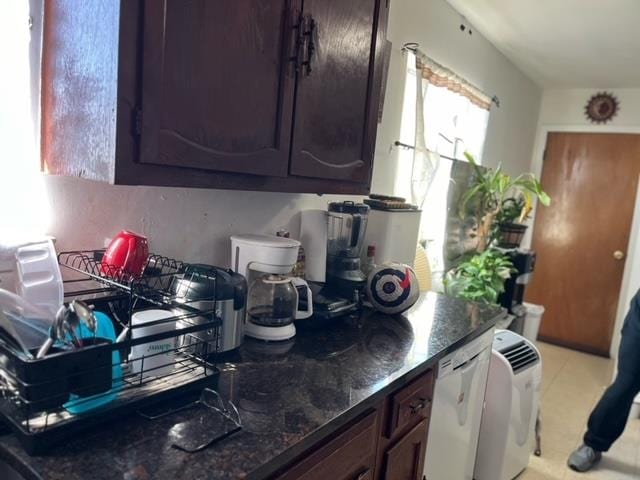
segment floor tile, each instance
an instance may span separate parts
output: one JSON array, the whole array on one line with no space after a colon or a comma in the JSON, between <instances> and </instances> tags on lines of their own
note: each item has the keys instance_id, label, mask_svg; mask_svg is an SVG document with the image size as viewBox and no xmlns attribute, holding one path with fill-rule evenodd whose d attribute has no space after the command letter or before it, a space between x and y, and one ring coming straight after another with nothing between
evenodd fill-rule
<instances>
[{"instance_id":1,"label":"floor tile","mask_svg":"<svg viewBox=\"0 0 640 480\"><path fill-rule=\"evenodd\" d=\"M543 362L543 381L541 390L542 440L542 457L532 456L529 466L517 479L522 480L640 480L640 420L631 418L623 435L610 451L603 456L603 460L593 471L581 474L570 470L566 465L567 457L581 441L589 414L612 379L614 364L613 360L582 353L540 342L537 345L541 353Z\"/></svg>"},{"instance_id":2,"label":"floor tile","mask_svg":"<svg viewBox=\"0 0 640 480\"><path fill-rule=\"evenodd\" d=\"M566 463L567 455L565 451L556 450L544 447L543 452L541 457L532 456L527 471L532 471L540 475L544 475L548 478L553 479L562 479L565 471L567 470Z\"/></svg>"}]
</instances>

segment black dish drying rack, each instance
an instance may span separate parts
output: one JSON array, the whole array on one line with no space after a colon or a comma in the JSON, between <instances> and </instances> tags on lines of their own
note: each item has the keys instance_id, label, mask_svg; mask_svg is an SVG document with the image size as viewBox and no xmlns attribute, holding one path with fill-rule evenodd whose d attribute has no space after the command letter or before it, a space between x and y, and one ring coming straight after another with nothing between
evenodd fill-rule
<instances>
[{"instance_id":1,"label":"black dish drying rack","mask_svg":"<svg viewBox=\"0 0 640 480\"><path fill-rule=\"evenodd\" d=\"M70 349L54 348L44 358L36 359L35 350L30 355L17 351L10 343L0 340L0 414L16 434L29 454L42 453L58 442L80 431L126 413L135 412L148 405L188 391L215 388L218 376L216 361L221 323L216 302L216 269L188 269L189 265L177 260L153 254L149 256L143 274L135 279L120 269L102 263L103 250L61 252L57 260L65 277L65 300L81 299L109 317L113 323L117 339L97 338L85 342L82 348ZM132 324L133 313L149 309L171 310L171 316L138 326ZM211 296L194 303L190 299L189 284L193 279L214 285ZM160 351L141 357L131 356L137 345L156 344L162 342ZM151 334L143 334L139 328L167 325Z\"/></svg>"}]
</instances>

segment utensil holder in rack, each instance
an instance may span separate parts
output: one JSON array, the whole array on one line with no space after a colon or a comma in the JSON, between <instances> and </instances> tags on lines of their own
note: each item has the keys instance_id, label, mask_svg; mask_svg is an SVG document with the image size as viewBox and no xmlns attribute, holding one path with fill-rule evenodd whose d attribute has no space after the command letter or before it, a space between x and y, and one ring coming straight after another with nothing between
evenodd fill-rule
<instances>
[{"instance_id":1,"label":"utensil holder in rack","mask_svg":"<svg viewBox=\"0 0 640 480\"><path fill-rule=\"evenodd\" d=\"M78 298L94 306L100 321L112 320L115 338L104 338L99 335L81 348L70 349L57 344L45 358L35 359L35 352L30 356L18 351L0 339L0 414L12 428L28 452L32 454L44 451L61 440L81 430L186 391L216 387L218 369L215 365L221 320L217 315L215 287L206 309L194 306L189 300L189 291L182 288L176 293L172 288L173 281L184 280L185 275L204 277L216 286L216 271L187 271L188 265L180 261L157 255L150 255L143 273L139 278L133 278L121 270L102 263L103 250L60 252L58 259L61 269L73 277L65 280L65 299ZM139 326L131 324L133 313L151 308L158 308L170 311L171 315ZM162 342L163 347L160 351L138 358L129 358L135 346ZM193 346L194 333L207 330L215 332L215 339ZM175 326L153 334L133 334L150 325L170 325ZM179 339L190 334L190 341L186 343ZM141 362L140 368L131 368L131 363ZM145 360L154 367L145 369ZM178 321L182 328L174 329ZM158 357L165 363L158 364Z\"/></svg>"}]
</instances>

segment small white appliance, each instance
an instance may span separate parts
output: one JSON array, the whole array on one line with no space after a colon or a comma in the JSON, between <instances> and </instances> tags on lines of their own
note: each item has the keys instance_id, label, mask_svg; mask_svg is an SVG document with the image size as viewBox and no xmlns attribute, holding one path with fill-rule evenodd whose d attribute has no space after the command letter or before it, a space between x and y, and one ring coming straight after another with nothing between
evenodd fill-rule
<instances>
[{"instance_id":1,"label":"small white appliance","mask_svg":"<svg viewBox=\"0 0 640 480\"><path fill-rule=\"evenodd\" d=\"M473 480L473 475L488 371L491 354L491 347L494 337L492 329L444 358L438 363L438 374L434 390L432 411L438 414L431 416L424 474L428 480Z\"/></svg>"},{"instance_id":2,"label":"small white appliance","mask_svg":"<svg viewBox=\"0 0 640 480\"><path fill-rule=\"evenodd\" d=\"M489 371L484 411L480 431L474 478L478 480L512 480L526 468L534 448L536 419L538 414L542 367L540 353L532 343L523 337L513 332L499 329L495 334L491 364Z\"/></svg>"},{"instance_id":3,"label":"small white appliance","mask_svg":"<svg viewBox=\"0 0 640 480\"><path fill-rule=\"evenodd\" d=\"M289 275L297 261L300 242L293 239L267 235L231 235L231 267L235 272L245 276L250 287L258 276L265 274ZM293 323L280 326L265 326L252 323L247 314L245 326L245 334L251 337L263 340L281 341L289 339L295 336L296 331ZM312 305L312 299L307 297L307 304ZM309 296L310 292L307 285L306 291Z\"/></svg>"},{"instance_id":4,"label":"small white appliance","mask_svg":"<svg viewBox=\"0 0 640 480\"><path fill-rule=\"evenodd\" d=\"M413 267L416 254L421 215L421 210L380 210L372 208L369 213L368 223L364 243L365 247L373 244L376 248L375 264L380 264L391 261L406 264ZM362 261L366 261L366 249L364 247Z\"/></svg>"},{"instance_id":5,"label":"small white appliance","mask_svg":"<svg viewBox=\"0 0 640 480\"><path fill-rule=\"evenodd\" d=\"M175 362L173 358L174 344L174 338L167 338L133 346L129 358L132 373L141 374L141 378L152 376L162 376L167 375L175 369ZM131 328L131 338L135 339L162 333L176 329L175 321L169 321L175 314L175 312L159 309L151 309L135 312L131 317L131 324L139 328ZM152 325L142 326L148 322ZM156 323L162 320L168 320L165 322Z\"/></svg>"},{"instance_id":6,"label":"small white appliance","mask_svg":"<svg viewBox=\"0 0 640 480\"><path fill-rule=\"evenodd\" d=\"M326 279L327 236L328 228L328 210L312 209L301 211L300 240L305 251L305 278L310 281L324 283Z\"/></svg>"}]
</instances>

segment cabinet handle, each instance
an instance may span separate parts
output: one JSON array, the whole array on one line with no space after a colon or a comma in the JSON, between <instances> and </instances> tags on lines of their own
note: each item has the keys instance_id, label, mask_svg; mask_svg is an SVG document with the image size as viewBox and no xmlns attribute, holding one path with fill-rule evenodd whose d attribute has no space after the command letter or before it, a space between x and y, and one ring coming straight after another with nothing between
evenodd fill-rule
<instances>
[{"instance_id":1,"label":"cabinet handle","mask_svg":"<svg viewBox=\"0 0 640 480\"><path fill-rule=\"evenodd\" d=\"M302 64L301 60L301 56L304 42L304 18L302 14L298 12L296 22L291 27L294 32L294 49L293 54L289 57L289 61L293 63L294 67L294 73L298 73Z\"/></svg>"},{"instance_id":2,"label":"cabinet handle","mask_svg":"<svg viewBox=\"0 0 640 480\"><path fill-rule=\"evenodd\" d=\"M420 398L418 402L413 403L409 405L410 411L411 414L415 414L430 404L430 402L428 399Z\"/></svg>"},{"instance_id":3,"label":"cabinet handle","mask_svg":"<svg viewBox=\"0 0 640 480\"><path fill-rule=\"evenodd\" d=\"M304 30L303 34L306 38L306 47L307 59L301 63L305 68L305 75L309 77L312 71L311 63L316 50L315 41L315 34L317 25L315 20L310 14L306 23L308 23L308 28Z\"/></svg>"},{"instance_id":4,"label":"cabinet handle","mask_svg":"<svg viewBox=\"0 0 640 480\"><path fill-rule=\"evenodd\" d=\"M366 469L359 473L355 479L356 480L363 480L369 474L370 470L370 468L366 468Z\"/></svg>"}]
</instances>

